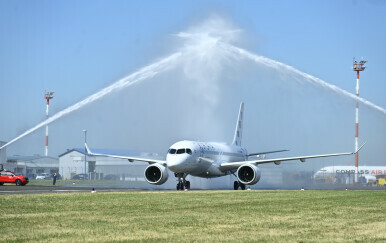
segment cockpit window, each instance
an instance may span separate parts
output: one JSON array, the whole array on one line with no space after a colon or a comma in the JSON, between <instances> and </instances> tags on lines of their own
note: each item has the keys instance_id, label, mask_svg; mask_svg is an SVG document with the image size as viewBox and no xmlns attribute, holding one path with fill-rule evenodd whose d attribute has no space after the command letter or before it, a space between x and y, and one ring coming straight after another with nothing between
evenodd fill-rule
<instances>
[{"instance_id":1,"label":"cockpit window","mask_svg":"<svg viewBox=\"0 0 386 243\"><path fill-rule=\"evenodd\" d=\"M185 153L185 149L178 149L177 152L177 154L181 154Z\"/></svg>"},{"instance_id":2,"label":"cockpit window","mask_svg":"<svg viewBox=\"0 0 386 243\"><path fill-rule=\"evenodd\" d=\"M176 149L170 148L172 149L169 149L168 153L171 154L184 154L186 153L190 155L192 154L192 150L188 148Z\"/></svg>"},{"instance_id":3,"label":"cockpit window","mask_svg":"<svg viewBox=\"0 0 386 243\"><path fill-rule=\"evenodd\" d=\"M175 149L169 149L169 154L175 154L177 150Z\"/></svg>"}]
</instances>

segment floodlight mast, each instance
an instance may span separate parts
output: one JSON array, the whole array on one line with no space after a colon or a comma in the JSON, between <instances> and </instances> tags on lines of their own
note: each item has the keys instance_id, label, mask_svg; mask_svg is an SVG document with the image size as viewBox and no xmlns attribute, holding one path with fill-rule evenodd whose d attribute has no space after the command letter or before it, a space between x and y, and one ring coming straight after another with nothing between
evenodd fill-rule
<instances>
[{"instance_id":1,"label":"floodlight mast","mask_svg":"<svg viewBox=\"0 0 386 243\"><path fill-rule=\"evenodd\" d=\"M46 99L46 119L48 119L49 113L49 103L50 99L53 99L53 96L54 92L45 92L44 99ZM46 158L48 155L48 123L46 126L46 136L45 153Z\"/></svg>"},{"instance_id":2,"label":"floodlight mast","mask_svg":"<svg viewBox=\"0 0 386 243\"><path fill-rule=\"evenodd\" d=\"M363 59L358 63L354 57L353 64L353 72L354 70L357 74L356 91L356 96L359 97L359 72L364 71L366 67L363 65L368 61L363 60ZM357 99L356 104L356 113L355 120L356 118L355 135L355 151L358 151L359 146L358 142L359 134L359 103ZM356 172L355 181L357 184L358 180L358 172L359 174L358 166L358 162L359 158L358 153L359 152L355 153L355 164Z\"/></svg>"}]
</instances>

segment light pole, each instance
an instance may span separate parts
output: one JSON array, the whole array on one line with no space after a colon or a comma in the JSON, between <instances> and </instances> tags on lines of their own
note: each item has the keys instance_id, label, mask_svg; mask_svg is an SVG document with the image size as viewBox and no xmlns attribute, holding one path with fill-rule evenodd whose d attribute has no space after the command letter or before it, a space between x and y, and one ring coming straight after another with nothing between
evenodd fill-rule
<instances>
[{"instance_id":1,"label":"light pole","mask_svg":"<svg viewBox=\"0 0 386 243\"><path fill-rule=\"evenodd\" d=\"M360 71L364 71L366 67L364 65L367 61L362 60L358 63L354 57L353 66L353 72L354 70L357 74L356 87L356 96L359 97L359 73ZM358 149L359 147L358 148L359 126L359 103L357 99L356 104L356 115L355 120L356 118L355 137L355 151L359 150ZM355 178L354 179L356 184L358 181L358 175L359 171L358 166L359 157L358 152L356 152L355 155L355 166L356 170L355 174Z\"/></svg>"},{"instance_id":2,"label":"light pole","mask_svg":"<svg viewBox=\"0 0 386 243\"><path fill-rule=\"evenodd\" d=\"M84 129L83 131L84 133L85 150L84 159L84 180L86 180L86 174L87 176L86 167L86 158L87 154L86 143L87 134L87 130Z\"/></svg>"},{"instance_id":3,"label":"light pole","mask_svg":"<svg viewBox=\"0 0 386 243\"><path fill-rule=\"evenodd\" d=\"M53 99L53 93L55 92L46 92L44 97L46 100L46 119L48 119L49 109L49 103L50 99ZM46 126L46 138L45 153L46 158L48 155L48 123Z\"/></svg>"}]
</instances>

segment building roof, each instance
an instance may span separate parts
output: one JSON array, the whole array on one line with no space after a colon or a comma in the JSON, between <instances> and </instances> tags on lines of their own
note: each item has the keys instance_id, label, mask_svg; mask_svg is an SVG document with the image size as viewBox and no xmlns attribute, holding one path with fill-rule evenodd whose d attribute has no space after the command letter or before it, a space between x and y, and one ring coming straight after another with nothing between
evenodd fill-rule
<instances>
[{"instance_id":1,"label":"building roof","mask_svg":"<svg viewBox=\"0 0 386 243\"><path fill-rule=\"evenodd\" d=\"M74 148L72 149L67 149L67 151L59 155L58 157L61 157L65 155L75 151L80 153L84 155L85 153L88 156L93 156L88 153L86 153L85 148Z\"/></svg>"},{"instance_id":2,"label":"building roof","mask_svg":"<svg viewBox=\"0 0 386 243\"><path fill-rule=\"evenodd\" d=\"M12 165L32 167L48 167L46 168L58 167L59 161L59 159L55 157L48 157L39 155L25 156L19 156L15 155L13 156L8 156L7 159L6 164L8 165Z\"/></svg>"},{"instance_id":3,"label":"building roof","mask_svg":"<svg viewBox=\"0 0 386 243\"><path fill-rule=\"evenodd\" d=\"M22 156L16 155L12 155L14 156L7 156L7 162L16 162L31 161L41 159L58 160L58 158L54 157L46 156L36 155Z\"/></svg>"}]
</instances>

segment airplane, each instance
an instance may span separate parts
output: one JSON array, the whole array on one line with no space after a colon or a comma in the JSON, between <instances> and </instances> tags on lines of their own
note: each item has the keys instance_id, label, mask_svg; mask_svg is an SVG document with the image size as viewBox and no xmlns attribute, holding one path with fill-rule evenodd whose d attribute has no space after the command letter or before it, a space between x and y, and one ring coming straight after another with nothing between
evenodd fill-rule
<instances>
[{"instance_id":1,"label":"airplane","mask_svg":"<svg viewBox=\"0 0 386 243\"><path fill-rule=\"evenodd\" d=\"M241 102L233 140L231 144L227 144L214 142L185 141L180 141L173 144L168 151L165 160L161 160L137 157L108 154L93 153L85 143L86 151L91 155L126 159L131 162L136 161L146 162L150 165L144 170L144 177L147 182L154 185L160 185L166 182L168 178L168 170L173 172L178 181L176 188L178 190L190 189L190 181L185 180L188 175L205 178L212 178L230 175L234 175L237 179L234 183L234 191L239 189L245 190L246 185L254 185L261 179L261 172L257 165L267 163L274 163L277 165L284 161L288 161L299 160L304 163L308 159L334 156L351 155L357 153L364 145L364 144L355 152L317 155L281 158L269 159L261 159L256 157L270 153L284 152L288 150L281 150L253 153L248 154L247 150L241 146L243 126L244 107L244 103Z\"/></svg>"},{"instance_id":2,"label":"airplane","mask_svg":"<svg viewBox=\"0 0 386 243\"><path fill-rule=\"evenodd\" d=\"M385 178L386 174L386 166L358 166L358 173L356 173L356 167L354 166L328 166L322 168L316 172L313 176L315 180L323 180L332 177L342 177L359 174L359 177L365 178L367 183L375 183L377 178Z\"/></svg>"}]
</instances>

